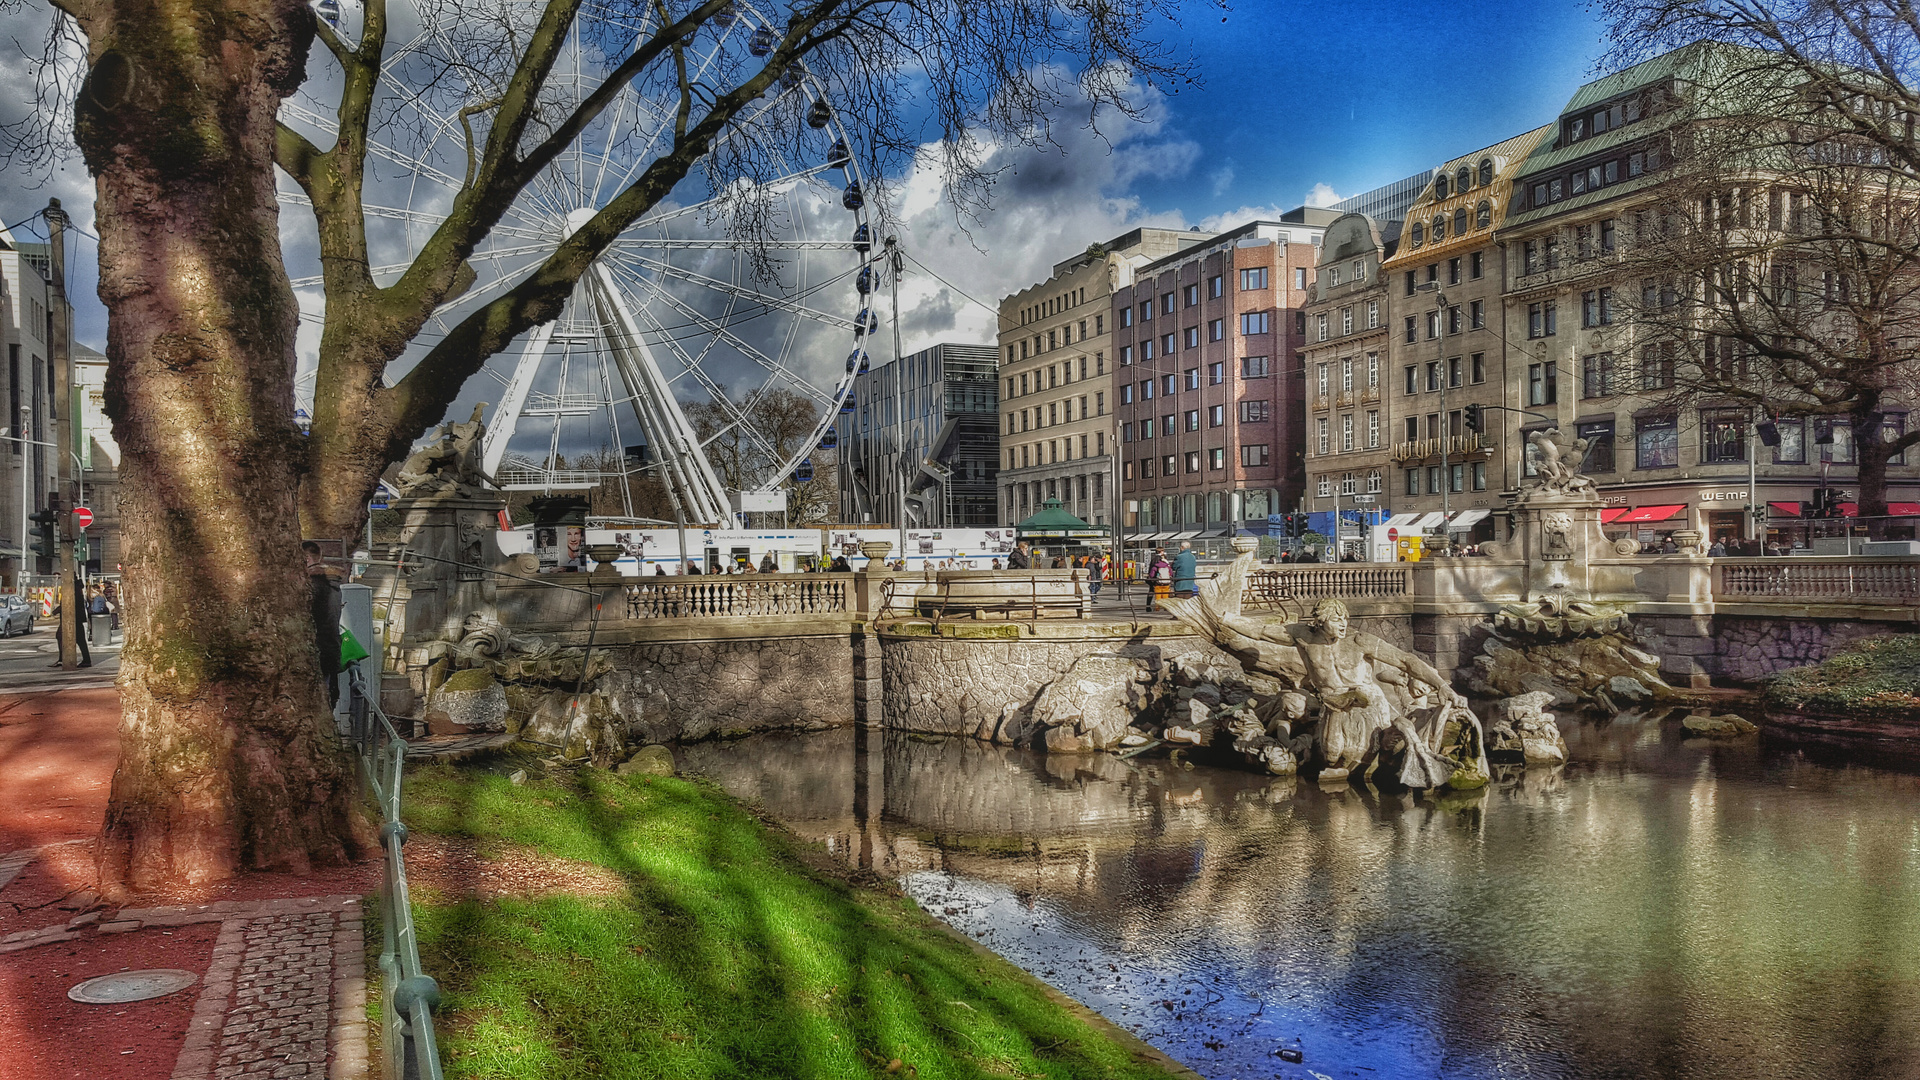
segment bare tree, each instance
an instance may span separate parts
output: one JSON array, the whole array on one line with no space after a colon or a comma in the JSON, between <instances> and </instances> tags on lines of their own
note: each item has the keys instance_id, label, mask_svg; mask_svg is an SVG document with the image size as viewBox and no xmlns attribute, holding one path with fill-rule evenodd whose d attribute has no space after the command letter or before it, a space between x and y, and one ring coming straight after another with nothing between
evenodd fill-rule
<instances>
[{"instance_id":1,"label":"bare tree","mask_svg":"<svg viewBox=\"0 0 1920 1080\"><path fill-rule=\"evenodd\" d=\"M930 140L950 198L962 211L983 209L994 177L981 152L993 139L1047 140L1047 118L1070 100L1131 116L1134 85L1183 79L1185 69L1145 33L1175 14L1174 0L790 0L781 27L709 70L688 69L687 43L740 11L731 0L548 0L543 4L364 1L356 40L319 21L302 0L163 5L55 0L57 40L85 39L73 131L97 186L101 296L109 311L107 409L121 447L128 585L122 746L99 863L109 893L219 878L246 867L302 868L350 857L366 846L351 773L335 745L318 681L296 548L301 533L351 535L382 470L434 424L479 366L526 330L554 318L595 257L698 167L714 191L739 194L718 211L737 242L751 245L767 210L754 191L774 148L742 136L744 114L801 64L830 91L876 178ZM540 265L429 341L422 328L477 279L470 261L531 183L593 127L629 85L665 95L669 132L612 198L584 217ZM433 97L467 140L464 161L434 163L459 182L445 213L393 279L375 277L383 220L365 198L384 125L407 125L399 103ZM281 255L275 166L289 175L313 210L326 304L310 437L292 424L297 307ZM310 68L334 99L318 141L280 115ZM600 29L589 46L616 61L587 85L574 48L589 14ZM447 46L431 53L399 47L426 38ZM417 340L417 363L394 366Z\"/></svg>"},{"instance_id":2,"label":"bare tree","mask_svg":"<svg viewBox=\"0 0 1920 1080\"><path fill-rule=\"evenodd\" d=\"M1726 407L1779 426L1858 468L1859 514L1874 520L1887 513L1887 468L1920 443L1920 426L1905 421L1920 397L1920 145L1914 125L1920 114L1920 23L1902 0L1828 3L1817 0L1609 0L1618 60L1631 60L1682 42L1708 39L1713 62L1695 67L1684 122L1672 127L1670 171L1651 203L1636 212L1618 268L1615 310L1640 328L1630 375L1641 391L1681 406Z\"/></svg>"}]
</instances>

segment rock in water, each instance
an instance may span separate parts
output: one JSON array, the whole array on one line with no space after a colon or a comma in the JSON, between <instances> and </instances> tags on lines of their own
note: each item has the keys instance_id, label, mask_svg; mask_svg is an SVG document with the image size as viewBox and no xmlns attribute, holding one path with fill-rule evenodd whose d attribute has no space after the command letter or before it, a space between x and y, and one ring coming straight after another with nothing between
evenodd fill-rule
<instances>
[{"instance_id":1,"label":"rock in water","mask_svg":"<svg viewBox=\"0 0 1920 1080\"><path fill-rule=\"evenodd\" d=\"M666 746L654 744L642 747L627 761L617 766L614 771L620 775L647 775L670 776L675 774L675 768L671 750Z\"/></svg>"},{"instance_id":2,"label":"rock in water","mask_svg":"<svg viewBox=\"0 0 1920 1080\"><path fill-rule=\"evenodd\" d=\"M1717 716L1699 715L1695 714L1682 719L1683 735L1725 738L1742 736L1757 731L1757 726L1737 715L1728 714Z\"/></svg>"},{"instance_id":3,"label":"rock in water","mask_svg":"<svg viewBox=\"0 0 1920 1080\"><path fill-rule=\"evenodd\" d=\"M1616 675L1609 679L1607 685L1607 692L1614 700L1636 703L1648 700L1653 696L1651 691L1637 679L1622 675Z\"/></svg>"}]
</instances>

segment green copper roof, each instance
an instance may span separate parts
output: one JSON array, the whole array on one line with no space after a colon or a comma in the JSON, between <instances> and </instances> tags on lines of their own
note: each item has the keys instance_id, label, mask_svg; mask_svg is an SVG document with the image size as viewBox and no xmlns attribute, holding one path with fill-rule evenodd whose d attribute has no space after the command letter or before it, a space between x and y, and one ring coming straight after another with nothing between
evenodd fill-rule
<instances>
[{"instance_id":1,"label":"green copper roof","mask_svg":"<svg viewBox=\"0 0 1920 1080\"><path fill-rule=\"evenodd\" d=\"M1016 530L1020 532L1069 529L1084 530L1092 528L1088 523L1065 510L1058 498L1048 498L1040 511L1017 524Z\"/></svg>"}]
</instances>

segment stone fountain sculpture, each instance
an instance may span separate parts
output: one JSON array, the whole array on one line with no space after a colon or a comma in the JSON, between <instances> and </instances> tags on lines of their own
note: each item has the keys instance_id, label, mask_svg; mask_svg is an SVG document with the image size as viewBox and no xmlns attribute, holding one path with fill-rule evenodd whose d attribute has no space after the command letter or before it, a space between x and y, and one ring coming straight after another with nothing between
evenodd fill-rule
<instances>
[{"instance_id":1,"label":"stone fountain sculpture","mask_svg":"<svg viewBox=\"0 0 1920 1080\"><path fill-rule=\"evenodd\" d=\"M1496 612L1493 632L1474 661L1469 690L1506 700L1544 692L1552 705L1589 705L1612 711L1673 693L1658 673L1659 659L1635 647L1627 613L1619 606L1594 601L1593 559L1628 554L1605 537L1599 521L1602 505L1590 480L1580 472L1588 440L1565 438L1557 428L1528 433L1535 475L1524 483L1513 504L1514 533L1509 554L1525 563L1525 599ZM1513 728L1515 743L1558 739L1553 725L1530 722L1537 705L1512 724L1495 723L1496 728ZM1553 756L1537 750L1527 756L1537 761Z\"/></svg>"},{"instance_id":2,"label":"stone fountain sculpture","mask_svg":"<svg viewBox=\"0 0 1920 1080\"><path fill-rule=\"evenodd\" d=\"M1345 779L1356 772L1374 782L1391 781L1412 789L1484 786L1490 775L1481 725L1465 701L1431 665L1369 633L1353 629L1344 603L1332 598L1320 600L1307 619L1289 624L1251 619L1240 614L1240 598L1254 557L1248 552L1190 599L1170 601L1167 606L1176 618L1239 659L1250 671L1276 678L1289 688L1287 719L1273 725L1267 738L1293 735L1291 720L1304 720L1317 702L1319 717L1311 738L1292 737L1289 749L1318 765L1321 781ZM1243 756L1253 756L1265 748L1230 727L1225 733Z\"/></svg>"}]
</instances>

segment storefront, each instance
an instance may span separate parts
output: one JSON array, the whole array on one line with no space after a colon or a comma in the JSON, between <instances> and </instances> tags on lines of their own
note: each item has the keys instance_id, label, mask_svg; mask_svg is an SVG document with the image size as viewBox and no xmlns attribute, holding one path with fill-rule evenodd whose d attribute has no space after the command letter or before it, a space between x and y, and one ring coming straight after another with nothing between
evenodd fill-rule
<instances>
[{"instance_id":1,"label":"storefront","mask_svg":"<svg viewBox=\"0 0 1920 1080\"><path fill-rule=\"evenodd\" d=\"M1865 533L1868 524L1857 519L1856 488L1837 485L1840 518L1812 518L1803 511L1815 498L1818 485L1804 480L1770 481L1763 479L1754 487L1762 512L1753 514L1748 487L1717 484L1683 485L1603 490L1602 528L1611 539L1633 538L1645 547L1658 548L1680 531L1696 532L1732 552L1759 555L1775 544L1782 550L1810 547L1814 538L1846 535L1850 530ZM1883 532L1890 538L1911 538L1920 524L1920 491L1899 483L1889 493L1889 514Z\"/></svg>"}]
</instances>

